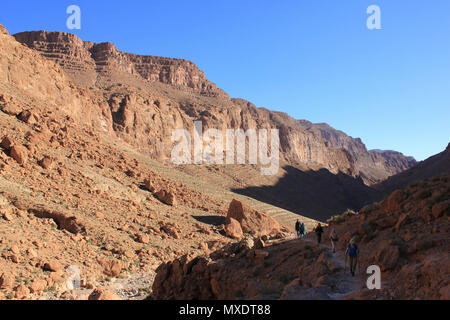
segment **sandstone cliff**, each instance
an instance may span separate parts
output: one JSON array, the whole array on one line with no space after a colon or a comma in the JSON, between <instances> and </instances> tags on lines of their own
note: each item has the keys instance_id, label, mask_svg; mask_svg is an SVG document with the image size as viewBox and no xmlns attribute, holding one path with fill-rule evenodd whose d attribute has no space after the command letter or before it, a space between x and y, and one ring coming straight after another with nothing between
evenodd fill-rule
<instances>
[{"instance_id":1,"label":"sandstone cliff","mask_svg":"<svg viewBox=\"0 0 450 320\"><path fill-rule=\"evenodd\" d=\"M205 74L196 67L192 62L185 60L130 54L121 52L110 42L97 44L90 42L84 42L73 34L57 32L37 31L35 32L25 32L14 35L16 40L40 52L46 57L57 62L80 84L91 85L95 83L98 74L105 74L124 73L139 76L151 82L159 82L197 93L206 96L218 96L226 99L227 95L206 79Z\"/></svg>"},{"instance_id":2,"label":"sandstone cliff","mask_svg":"<svg viewBox=\"0 0 450 320\"><path fill-rule=\"evenodd\" d=\"M181 127L191 130L193 120L203 120L205 128L244 128L279 128L283 160L285 164L297 166L301 164L313 169L324 168L334 173L342 172L355 177L360 176L367 185L379 182L414 165L414 161L396 153L394 160L383 153L369 153L360 140L351 138L344 134L325 125L314 125L304 121L297 121L284 114L257 108L249 102L241 99L230 99L228 95L206 79L205 74L191 62L184 60L130 54L121 52L111 43L96 44L82 41L74 35L66 33L38 31L15 34L16 40L40 52L46 57L60 64L76 83L89 87L93 86L100 90L110 107L116 133L126 141L147 152L157 159L168 159L171 150L170 137L172 130Z\"/></svg>"}]
</instances>

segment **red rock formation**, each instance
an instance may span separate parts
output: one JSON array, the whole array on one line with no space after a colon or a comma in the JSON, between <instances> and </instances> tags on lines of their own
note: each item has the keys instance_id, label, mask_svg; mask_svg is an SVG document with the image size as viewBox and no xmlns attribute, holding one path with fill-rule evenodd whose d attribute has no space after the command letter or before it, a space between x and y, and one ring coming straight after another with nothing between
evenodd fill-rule
<instances>
[{"instance_id":1,"label":"red rock formation","mask_svg":"<svg viewBox=\"0 0 450 320\"><path fill-rule=\"evenodd\" d=\"M172 130L182 127L191 131L193 120L201 119L204 123L205 130L209 128L229 129L236 128L280 129L282 160L292 165L302 164L316 168L325 168L334 173L341 172L355 176L361 176L367 184L378 182L414 165L414 161L407 159L400 154L390 155L374 152L370 154L360 140L351 138L325 125L313 125L305 121L297 121L284 114L257 108L249 102L241 99L230 99L228 95L207 80L204 74L192 62L184 60L131 54L121 52L111 43L96 44L82 41L74 35L66 33L38 31L20 33L13 36L20 42L40 52L46 57L60 64L74 81L87 87L96 86L105 93L110 107L116 133L128 142L151 154L158 159L166 159L170 157L171 144L169 146ZM169 85L170 89L163 88L163 95L156 84ZM138 93L134 88L145 88L146 94ZM121 87L114 87L118 82Z\"/></svg>"},{"instance_id":2,"label":"red rock formation","mask_svg":"<svg viewBox=\"0 0 450 320\"><path fill-rule=\"evenodd\" d=\"M227 220L228 218L230 222L232 218L238 222L239 222L243 232L250 234L255 237L269 236L273 236L281 231L281 227L278 222L271 217L265 214L251 208L245 205L241 201L233 200L230 205L228 211Z\"/></svg>"}]
</instances>

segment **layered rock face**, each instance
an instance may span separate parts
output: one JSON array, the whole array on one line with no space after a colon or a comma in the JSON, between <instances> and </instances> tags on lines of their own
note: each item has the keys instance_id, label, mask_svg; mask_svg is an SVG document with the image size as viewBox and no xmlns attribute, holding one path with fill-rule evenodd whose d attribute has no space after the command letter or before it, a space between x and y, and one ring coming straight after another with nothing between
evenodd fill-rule
<instances>
[{"instance_id":1,"label":"layered rock face","mask_svg":"<svg viewBox=\"0 0 450 320\"><path fill-rule=\"evenodd\" d=\"M105 98L109 103L116 133L126 141L151 154L158 159L169 159L172 146L169 142L174 129L181 128L192 130L194 120L203 120L204 128L233 129L267 129L276 128L280 130L281 156L283 163L296 166L303 165L313 169L324 168L334 173L342 172L355 177L360 176L366 184L372 184L383 180L414 165L414 161L408 159L400 154L387 158L384 153L369 153L360 140L352 138L327 126L313 125L306 121L297 121L284 114L257 108L249 102L241 99L230 99L228 95L206 79L205 74L191 62L185 60L130 54L121 52L111 43L96 44L82 41L74 35L66 33L38 31L15 34L16 40L40 52L46 57L60 64L76 83L88 86L95 86L102 91ZM158 84L169 85L160 89Z\"/></svg>"},{"instance_id":2,"label":"layered rock face","mask_svg":"<svg viewBox=\"0 0 450 320\"><path fill-rule=\"evenodd\" d=\"M154 143L150 141L169 141L170 132L178 126L191 129L193 120L200 117L206 127L223 128L279 128L283 158L290 164L301 163L325 168L335 173L340 171L355 176L360 175L368 183L377 182L406 168L403 162L398 165L383 164L378 157L368 153L362 143L344 143L329 137L323 132L300 126L292 119L286 115L259 109L247 101L236 99L230 102L227 95L215 87L193 63L183 60L129 54L118 51L116 47L110 43L95 44L90 42L83 42L75 36L67 33L45 32L27 32L14 35L17 40L39 51L45 56L57 62L79 83L91 85L100 77L125 82L120 75L124 74L151 82L163 83L179 89L184 89L204 97L215 97L220 99L215 100L181 104L179 97L169 96L170 100L166 102L167 109L157 100L149 102L148 95L140 96L130 88L127 93L119 92L108 93L108 98L115 122L115 128L124 139L142 148L147 149L158 158L167 158L170 147L163 143ZM155 138L146 140L150 127L157 128ZM154 107L150 120L144 111L150 107Z\"/></svg>"},{"instance_id":3,"label":"layered rock face","mask_svg":"<svg viewBox=\"0 0 450 320\"><path fill-rule=\"evenodd\" d=\"M56 32L37 31L20 33L15 35L16 40L28 46L41 52L44 56L57 62L80 83L84 84L93 85L96 79L97 74L124 73L139 76L151 82L159 82L183 89L188 89L200 95L227 98L227 95L214 84L208 81L204 73L198 69L196 65L186 60L137 55L120 52L112 43L100 43L84 42L73 34Z\"/></svg>"}]
</instances>

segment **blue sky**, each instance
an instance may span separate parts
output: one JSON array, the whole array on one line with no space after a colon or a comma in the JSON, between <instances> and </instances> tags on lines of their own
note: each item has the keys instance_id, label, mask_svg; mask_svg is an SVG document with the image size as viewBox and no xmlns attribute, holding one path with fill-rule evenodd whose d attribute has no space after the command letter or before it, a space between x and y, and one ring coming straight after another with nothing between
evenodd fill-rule
<instances>
[{"instance_id":1,"label":"blue sky","mask_svg":"<svg viewBox=\"0 0 450 320\"><path fill-rule=\"evenodd\" d=\"M244 0L223 0L157 1L151 0L99 1L22 1L18 0L1 3L0 22L12 33L30 30L52 30L72 32L84 40L99 42L112 41L120 50L135 53L191 59L206 73L208 78L234 97L245 98L260 107L286 112L294 118L328 123L354 137L360 137L369 149L394 149L422 160L445 149L450 139L450 0L370 0L296 0L290 1ZM66 8L73 4L79 5L82 12L82 29L71 31L66 28ZM366 25L368 5L377 4L381 9L382 30L368 30Z\"/></svg>"}]
</instances>

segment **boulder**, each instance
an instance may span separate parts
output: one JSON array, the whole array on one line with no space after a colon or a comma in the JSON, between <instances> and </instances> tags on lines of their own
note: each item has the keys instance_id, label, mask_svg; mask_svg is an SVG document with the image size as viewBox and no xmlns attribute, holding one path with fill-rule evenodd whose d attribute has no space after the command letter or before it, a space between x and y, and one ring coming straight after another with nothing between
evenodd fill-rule
<instances>
[{"instance_id":1,"label":"boulder","mask_svg":"<svg viewBox=\"0 0 450 320\"><path fill-rule=\"evenodd\" d=\"M256 237L275 235L281 231L281 226L276 220L269 216L251 208L245 205L241 202L234 199L230 204L228 212L227 219L234 219L240 223L243 232L251 234Z\"/></svg>"},{"instance_id":2,"label":"boulder","mask_svg":"<svg viewBox=\"0 0 450 320\"><path fill-rule=\"evenodd\" d=\"M108 276L112 277L116 277L119 276L122 270L122 263L119 261L114 259L110 259L104 258L105 259L100 259L98 260L99 264L103 267L103 273Z\"/></svg>"},{"instance_id":3,"label":"boulder","mask_svg":"<svg viewBox=\"0 0 450 320\"><path fill-rule=\"evenodd\" d=\"M18 299L24 299L28 298L30 294L30 290L24 284L20 284L20 285L16 287L14 291L15 291L15 297Z\"/></svg>"},{"instance_id":4,"label":"boulder","mask_svg":"<svg viewBox=\"0 0 450 320\"><path fill-rule=\"evenodd\" d=\"M136 239L137 242L140 243L144 244L148 244L150 243L150 239L148 235L146 234L139 234Z\"/></svg>"},{"instance_id":5,"label":"boulder","mask_svg":"<svg viewBox=\"0 0 450 320\"><path fill-rule=\"evenodd\" d=\"M15 278L12 274L8 273L3 273L0 277L0 289L5 290L11 290L14 286L15 282Z\"/></svg>"},{"instance_id":6,"label":"boulder","mask_svg":"<svg viewBox=\"0 0 450 320\"><path fill-rule=\"evenodd\" d=\"M156 190L156 188L153 183L151 179L146 179L144 182L145 187L147 190L151 192L155 192Z\"/></svg>"},{"instance_id":7,"label":"boulder","mask_svg":"<svg viewBox=\"0 0 450 320\"><path fill-rule=\"evenodd\" d=\"M18 117L20 120L30 125L37 123L39 121L39 117L37 113L33 110L28 110L21 112Z\"/></svg>"},{"instance_id":8,"label":"boulder","mask_svg":"<svg viewBox=\"0 0 450 320\"><path fill-rule=\"evenodd\" d=\"M47 282L48 281L44 280L37 279L33 281L29 288L31 292L32 293L36 294L41 292L45 290L47 286Z\"/></svg>"},{"instance_id":9,"label":"boulder","mask_svg":"<svg viewBox=\"0 0 450 320\"><path fill-rule=\"evenodd\" d=\"M161 190L155 194L158 199L164 203L171 206L175 206L177 205L177 201L175 196L173 192L171 191Z\"/></svg>"},{"instance_id":10,"label":"boulder","mask_svg":"<svg viewBox=\"0 0 450 320\"><path fill-rule=\"evenodd\" d=\"M59 261L53 260L44 264L44 270L46 271L55 272L59 272L63 270L63 268Z\"/></svg>"},{"instance_id":11,"label":"boulder","mask_svg":"<svg viewBox=\"0 0 450 320\"><path fill-rule=\"evenodd\" d=\"M243 237L243 232L240 223L236 220L232 218L229 218L226 225L225 225L224 229L227 236L232 238L236 240L241 240Z\"/></svg>"},{"instance_id":12,"label":"boulder","mask_svg":"<svg viewBox=\"0 0 450 320\"><path fill-rule=\"evenodd\" d=\"M19 164L23 165L26 164L26 163L28 159L28 151L26 147L20 145L16 145L11 148L10 153L11 157L16 160Z\"/></svg>"},{"instance_id":13,"label":"boulder","mask_svg":"<svg viewBox=\"0 0 450 320\"><path fill-rule=\"evenodd\" d=\"M22 112L22 110L20 107L13 103L6 103L2 105L1 106L1 110L6 114L12 116L16 116Z\"/></svg>"},{"instance_id":14,"label":"boulder","mask_svg":"<svg viewBox=\"0 0 450 320\"><path fill-rule=\"evenodd\" d=\"M5 150L9 150L13 147L14 143L14 142L10 137L6 136L7 137L4 137L1 143L1 147L5 149Z\"/></svg>"},{"instance_id":15,"label":"boulder","mask_svg":"<svg viewBox=\"0 0 450 320\"><path fill-rule=\"evenodd\" d=\"M120 297L110 290L109 290L105 288L97 288L89 295L88 300L93 301L113 301L122 300Z\"/></svg>"},{"instance_id":16,"label":"boulder","mask_svg":"<svg viewBox=\"0 0 450 320\"><path fill-rule=\"evenodd\" d=\"M176 226L172 224L166 224L161 227L160 230L164 232L170 236L176 239L180 239L181 237L180 233Z\"/></svg>"},{"instance_id":17,"label":"boulder","mask_svg":"<svg viewBox=\"0 0 450 320\"><path fill-rule=\"evenodd\" d=\"M49 157L44 157L43 159L39 161L39 165L43 168L47 170L48 170L52 169L53 165L53 160Z\"/></svg>"}]
</instances>

